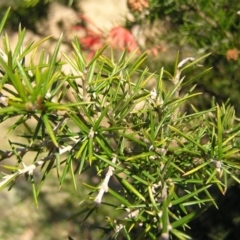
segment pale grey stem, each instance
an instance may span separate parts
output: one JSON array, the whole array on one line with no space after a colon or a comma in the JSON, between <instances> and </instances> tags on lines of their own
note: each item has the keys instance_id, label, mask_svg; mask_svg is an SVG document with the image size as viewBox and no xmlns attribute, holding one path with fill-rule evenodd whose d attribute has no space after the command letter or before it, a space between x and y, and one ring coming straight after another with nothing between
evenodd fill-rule
<instances>
[{"instance_id":1,"label":"pale grey stem","mask_svg":"<svg viewBox=\"0 0 240 240\"><path fill-rule=\"evenodd\" d=\"M103 196L105 192L108 192L108 184L111 177L113 175L114 169L111 165L110 167L109 165L108 170L105 176L105 177L100 186L99 191L95 199L94 198L94 202L96 205L100 205L102 201ZM112 160L112 164L113 163L115 164L117 160L117 156L115 155L114 155Z\"/></svg>"}]
</instances>

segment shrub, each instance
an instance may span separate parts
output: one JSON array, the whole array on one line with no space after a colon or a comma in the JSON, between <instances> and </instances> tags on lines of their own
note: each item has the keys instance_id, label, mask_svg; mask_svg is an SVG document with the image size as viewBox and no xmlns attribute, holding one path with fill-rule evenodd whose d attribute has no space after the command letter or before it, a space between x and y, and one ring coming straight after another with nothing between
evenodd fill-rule
<instances>
[{"instance_id":1,"label":"shrub","mask_svg":"<svg viewBox=\"0 0 240 240\"><path fill-rule=\"evenodd\" d=\"M0 189L13 185L21 175L25 175L27 181L31 184L34 202L38 206L38 197L49 173L56 170L59 186L63 185L68 175L72 177L72 184L77 188L76 175L85 173L88 169L95 169L97 178L101 179L99 184L84 183L82 187L89 189L89 193L81 200L81 210L71 217L82 217L82 224L96 211L105 205L109 212L101 218L106 220L104 224L96 227L103 230L104 239L116 238L121 232L128 239L169 239L171 235L183 240L191 238L186 234L188 223L211 204L216 205L211 189L215 186L224 194L227 190L229 180L233 179L239 183L238 174L238 154L239 150L238 137L239 124L233 108L227 104L219 105L213 101L211 108L201 111L188 103L190 99L196 97L200 99L202 94L194 91L196 85L186 90L190 85L209 72L210 68L204 69L197 75L184 79L184 71L198 68L207 55L197 59L189 58L179 61L177 54L173 74L161 67L158 73L150 73L147 68L142 71L140 67L146 58L145 54L135 57L124 52L117 61L112 57L108 58L103 54L105 47L99 50L89 63L84 60L78 40L73 41L73 58L63 53L61 60L59 56L60 38L52 56L47 56L42 52L37 64L32 61L26 66L25 57L33 59L35 52L44 40L29 44L25 49L21 49L25 31L20 29L18 43L14 49L10 49L7 35L3 36L4 47L0 57L1 75L1 107L0 112L1 122L12 121L9 131L13 132L21 127L25 132L20 136L24 141L10 142L11 151L1 150L1 160L4 164ZM67 74L62 71L63 61L71 65L74 74ZM155 88L149 90L144 86L154 78L157 83ZM66 103L65 96L71 91L76 101ZM8 13L7 11L0 25L0 33L6 21ZM24 157L31 152L32 162L27 164ZM16 163L10 164L5 162L9 157L14 157ZM164 81L170 81L172 88L165 88ZM110 197L108 201L102 201L107 193ZM43 174L39 182L37 172ZM184 87L186 93L180 94Z\"/></svg>"}]
</instances>

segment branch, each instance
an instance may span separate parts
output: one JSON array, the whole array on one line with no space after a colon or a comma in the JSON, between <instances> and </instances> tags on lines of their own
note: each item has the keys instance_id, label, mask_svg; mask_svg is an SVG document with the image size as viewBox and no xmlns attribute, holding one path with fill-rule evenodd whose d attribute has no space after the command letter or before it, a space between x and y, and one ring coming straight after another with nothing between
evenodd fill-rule
<instances>
[{"instance_id":1,"label":"branch","mask_svg":"<svg viewBox=\"0 0 240 240\"><path fill-rule=\"evenodd\" d=\"M2 179L2 181L0 183L0 189L2 188L14 179L23 174L28 173L30 175L32 175L34 170L39 166L40 166L47 161L55 159L55 154L52 154L48 156L41 159L33 164L29 166L26 166L23 162L23 169L20 169L16 172L12 174L4 176Z\"/></svg>"},{"instance_id":2,"label":"branch","mask_svg":"<svg viewBox=\"0 0 240 240\"><path fill-rule=\"evenodd\" d=\"M111 166L108 167L108 172L106 173L105 178L102 182L100 186L99 192L95 199L94 198L94 202L97 206L101 204L103 196L105 192L108 192L108 184L111 177L113 174L114 170L115 169ZM118 156L114 155L112 161L112 163L116 164L117 157Z\"/></svg>"}]
</instances>

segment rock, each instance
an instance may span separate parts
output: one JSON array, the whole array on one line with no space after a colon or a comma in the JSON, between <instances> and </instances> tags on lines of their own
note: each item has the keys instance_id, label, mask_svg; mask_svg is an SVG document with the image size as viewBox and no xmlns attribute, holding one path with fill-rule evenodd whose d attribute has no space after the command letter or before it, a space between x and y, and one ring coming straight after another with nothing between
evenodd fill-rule
<instances>
[{"instance_id":1,"label":"rock","mask_svg":"<svg viewBox=\"0 0 240 240\"><path fill-rule=\"evenodd\" d=\"M98 34L102 34L103 33L108 34L114 27L121 26L125 25L127 20L133 21L134 17L131 14L127 5L127 0L81 0L77 5L78 9L82 12L86 20L87 28L94 32Z\"/></svg>"}]
</instances>

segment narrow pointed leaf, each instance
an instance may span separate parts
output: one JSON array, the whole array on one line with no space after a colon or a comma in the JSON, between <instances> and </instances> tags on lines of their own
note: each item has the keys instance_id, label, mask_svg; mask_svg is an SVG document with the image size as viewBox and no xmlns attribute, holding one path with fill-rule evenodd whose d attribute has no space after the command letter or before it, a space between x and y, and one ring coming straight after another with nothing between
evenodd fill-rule
<instances>
[{"instance_id":1,"label":"narrow pointed leaf","mask_svg":"<svg viewBox=\"0 0 240 240\"><path fill-rule=\"evenodd\" d=\"M138 191L137 190L137 189L133 187L134 186L127 181L127 180L120 178L118 178L119 180L127 189L128 190L135 195L144 201L145 201L145 199L143 195Z\"/></svg>"},{"instance_id":2,"label":"narrow pointed leaf","mask_svg":"<svg viewBox=\"0 0 240 240\"><path fill-rule=\"evenodd\" d=\"M55 134L53 131L52 127L47 115L45 113L42 118L44 123L49 135L53 142L56 147L58 147L58 144L56 139Z\"/></svg>"}]
</instances>

